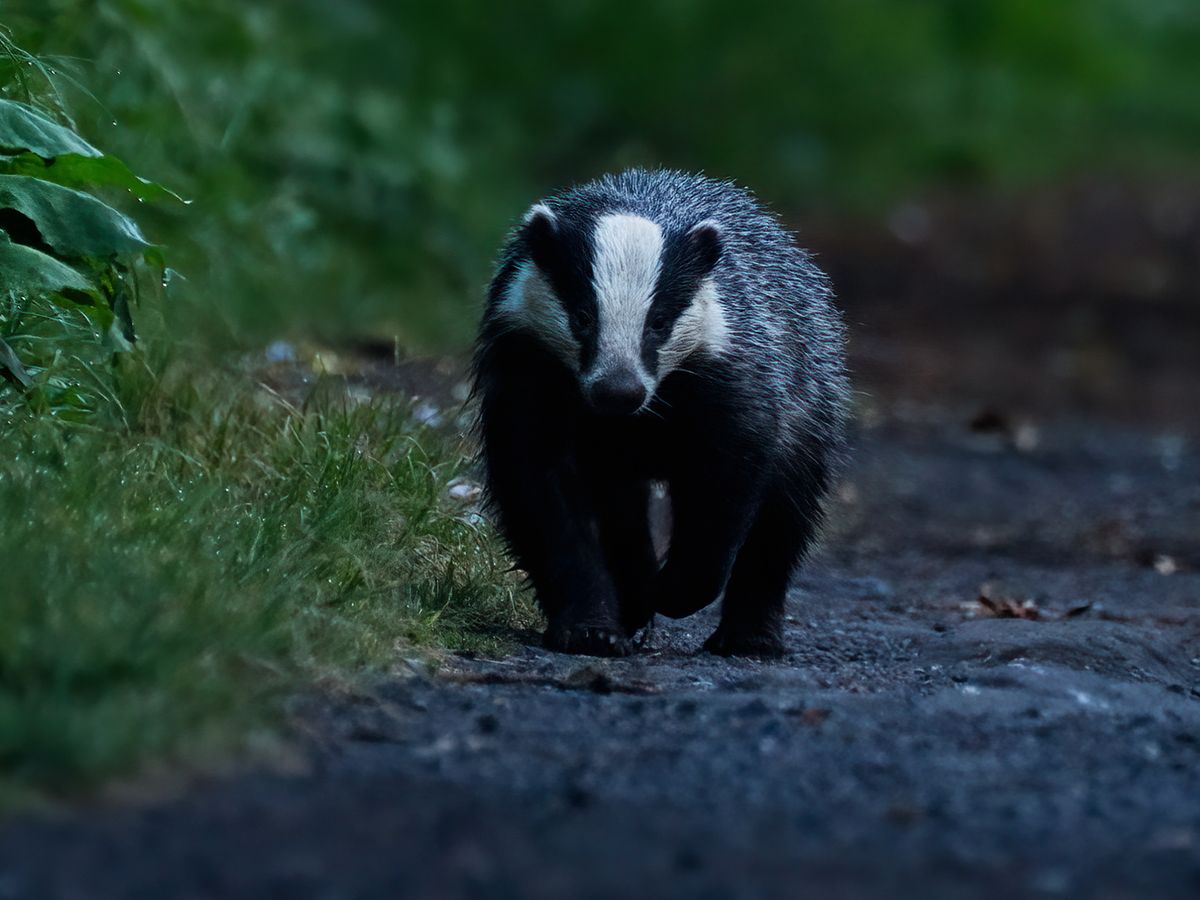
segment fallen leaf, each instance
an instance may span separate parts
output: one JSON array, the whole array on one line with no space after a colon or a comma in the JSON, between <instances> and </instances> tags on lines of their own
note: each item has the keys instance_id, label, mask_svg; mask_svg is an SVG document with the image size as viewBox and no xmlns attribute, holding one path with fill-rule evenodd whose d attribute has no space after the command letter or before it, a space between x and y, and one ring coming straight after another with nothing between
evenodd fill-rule
<instances>
[{"instance_id":1,"label":"fallen leaf","mask_svg":"<svg viewBox=\"0 0 1200 900\"><path fill-rule=\"evenodd\" d=\"M1005 596L992 596L993 590L990 585L986 584L981 587L978 598L975 602L977 612L997 618L1014 618L1030 620L1038 620L1041 616L1041 612L1038 606L1032 599L1021 599Z\"/></svg>"},{"instance_id":2,"label":"fallen leaf","mask_svg":"<svg viewBox=\"0 0 1200 900\"><path fill-rule=\"evenodd\" d=\"M830 710L826 708L807 708L801 714L801 718L806 724L813 725L818 725L823 723L830 715Z\"/></svg>"}]
</instances>

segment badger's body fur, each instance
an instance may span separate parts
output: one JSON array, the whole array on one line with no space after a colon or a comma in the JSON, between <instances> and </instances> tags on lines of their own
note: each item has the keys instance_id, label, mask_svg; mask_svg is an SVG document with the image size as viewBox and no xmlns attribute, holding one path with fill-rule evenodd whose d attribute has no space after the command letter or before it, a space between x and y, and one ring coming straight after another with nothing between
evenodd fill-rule
<instances>
[{"instance_id":1,"label":"badger's body fur","mask_svg":"<svg viewBox=\"0 0 1200 900\"><path fill-rule=\"evenodd\" d=\"M717 654L779 654L784 597L790 575L811 544L843 447L849 392L844 370L842 326L826 279L780 224L739 187L677 172L634 170L594 181L536 204L510 239L489 290L474 363L482 454L491 505L519 566L527 572L547 618L546 646L570 652L613 654L629 652L629 638L658 612L674 617L690 614L724 595L720 625L705 646ZM654 480L668 485L673 522L667 559L660 567L651 538L647 505Z\"/></svg>"}]
</instances>

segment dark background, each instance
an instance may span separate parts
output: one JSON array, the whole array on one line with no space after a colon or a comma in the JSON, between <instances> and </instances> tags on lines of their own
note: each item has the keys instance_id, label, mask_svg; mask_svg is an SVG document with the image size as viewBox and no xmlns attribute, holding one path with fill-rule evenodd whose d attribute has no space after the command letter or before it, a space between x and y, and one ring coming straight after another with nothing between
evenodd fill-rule
<instances>
[{"instance_id":1,"label":"dark background","mask_svg":"<svg viewBox=\"0 0 1200 900\"><path fill-rule=\"evenodd\" d=\"M4 333L50 381L64 359L78 424L47 407L26 415L22 391L0 387L0 808L68 810L42 822L23 812L0 826L0 896L629 896L795 896L799 884L822 896L1196 896L1200 890L1200 414L1200 6L1192 0L798 0L791 3L597 0L558 3L354 0L23 0L1 6L0 84L192 203L103 195L135 218L181 277L136 311L140 352L114 356L105 344ZM691 168L744 183L784 217L832 276L848 318L856 400L853 461L832 500L824 544L790 595L784 661L722 660L697 651L717 611L660 626L631 659L597 661L541 651L538 615L483 516L464 423L464 366L496 247L532 200L570 183L631 164Z\"/></svg>"},{"instance_id":2,"label":"dark background","mask_svg":"<svg viewBox=\"0 0 1200 900\"><path fill-rule=\"evenodd\" d=\"M86 134L142 172L196 199L189 209L144 209L147 231L165 241L193 287L187 327L219 343L252 344L281 336L398 338L406 353L462 352L470 337L493 254L508 226L533 199L563 185L630 164L677 166L739 180L786 217L832 271L852 322L854 366L862 388L876 400L959 403L1019 416L1096 412L1193 429L1189 386L1195 382L1200 231L1200 9L1185 0L943 0L764 3L592 2L525 4L264 3L54 0L8 8L9 23L31 51L60 57L64 99Z\"/></svg>"}]
</instances>

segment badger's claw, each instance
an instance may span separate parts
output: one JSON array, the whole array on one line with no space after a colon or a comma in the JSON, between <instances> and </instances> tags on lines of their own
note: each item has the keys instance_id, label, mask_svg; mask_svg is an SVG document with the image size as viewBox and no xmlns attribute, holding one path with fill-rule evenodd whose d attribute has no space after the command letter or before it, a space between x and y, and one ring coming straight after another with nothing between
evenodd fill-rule
<instances>
[{"instance_id":1,"label":"badger's claw","mask_svg":"<svg viewBox=\"0 0 1200 900\"><path fill-rule=\"evenodd\" d=\"M552 625L545 633L543 643L547 649L559 652L604 657L626 657L632 650L632 645L621 628L595 625L568 625L558 626Z\"/></svg>"}]
</instances>

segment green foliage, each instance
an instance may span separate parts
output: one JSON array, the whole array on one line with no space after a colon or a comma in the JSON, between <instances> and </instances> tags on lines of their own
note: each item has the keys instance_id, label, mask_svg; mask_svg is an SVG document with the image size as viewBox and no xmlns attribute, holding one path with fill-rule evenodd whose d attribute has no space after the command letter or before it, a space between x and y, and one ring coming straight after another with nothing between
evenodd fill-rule
<instances>
[{"instance_id":1,"label":"green foliage","mask_svg":"<svg viewBox=\"0 0 1200 900\"><path fill-rule=\"evenodd\" d=\"M133 221L108 205L85 193L33 177L21 175L0 175L0 209L14 211L24 216L35 231L27 231L28 240L44 243L60 259L86 260L90 258L104 260L145 250L149 245ZM10 234L25 224L21 219L11 219Z\"/></svg>"},{"instance_id":2,"label":"green foliage","mask_svg":"<svg viewBox=\"0 0 1200 900\"><path fill-rule=\"evenodd\" d=\"M55 122L31 105L38 96L24 72L6 85L23 89L26 101L0 100L0 377L0 412L10 413L19 404L66 419L84 419L100 405L99 396L113 391L112 379L104 372L106 355L131 350L135 332L129 298L138 294L137 261L141 257L158 267L162 255L146 241L135 222L83 188L125 188L140 199L173 196L162 187L135 177L119 160L101 153L66 126ZM38 63L0 34L0 45L10 57L46 76Z\"/></svg>"},{"instance_id":3,"label":"green foliage","mask_svg":"<svg viewBox=\"0 0 1200 900\"><path fill-rule=\"evenodd\" d=\"M517 597L498 546L469 507L449 496L446 486L465 469L460 448L410 423L404 409L384 404L354 405L331 383L298 408L261 388L249 387L242 372L196 377L189 368L122 397L132 429L63 432L32 419L6 434L0 459L0 693L0 796L18 789L71 790L163 758L203 761L239 745L262 723L277 722L282 693L323 674L389 664L406 647L443 643L488 648L498 640L480 629L529 626L532 613Z\"/></svg>"},{"instance_id":4,"label":"green foliage","mask_svg":"<svg viewBox=\"0 0 1200 900\"><path fill-rule=\"evenodd\" d=\"M81 273L71 268L50 255L28 247L13 243L6 234L0 234L0 292L10 297L24 293L32 293L36 295L61 294L72 291L84 294L91 293L94 289Z\"/></svg>"},{"instance_id":5,"label":"green foliage","mask_svg":"<svg viewBox=\"0 0 1200 900\"><path fill-rule=\"evenodd\" d=\"M26 175L70 187L111 187L126 190L139 200L182 199L162 186L134 175L123 162L94 148L71 130L51 120L28 106L9 100L0 100L0 153L0 173Z\"/></svg>"},{"instance_id":6,"label":"green foliage","mask_svg":"<svg viewBox=\"0 0 1200 900\"><path fill-rule=\"evenodd\" d=\"M28 106L9 100L0 100L0 151L8 155L28 151L48 161L69 155L96 158L103 157L102 153L82 139L70 129L55 122Z\"/></svg>"},{"instance_id":7,"label":"green foliage","mask_svg":"<svg viewBox=\"0 0 1200 900\"><path fill-rule=\"evenodd\" d=\"M437 645L496 647L507 629L532 624L531 608L517 596L499 545L476 512L448 494L448 483L466 469L458 443L411 424L401 401L351 402L342 384L319 385L297 406L259 385L250 366L228 371L206 342L193 342L187 326L214 318L209 292L238 279L272 280L293 248L285 245L251 263L242 258L233 221L172 201L160 214L139 207L140 215L173 224L181 255L202 273L224 259L240 260L225 280L211 276L196 290L175 292L193 305L190 320L161 300L162 257L134 221L109 203L114 198L179 199L82 139L70 123L56 70L0 37L0 50L9 55L8 85L22 100L0 99L0 374L0 622L0 805L82 788L163 760L207 762L245 745L254 730L280 724L280 698L317 679L388 664L399 650ZM237 212L258 227L262 209L238 206ZM138 305L139 350L134 353L132 305ZM195 150L180 136L173 146L186 156ZM189 241L192 214L203 242Z\"/></svg>"}]
</instances>

